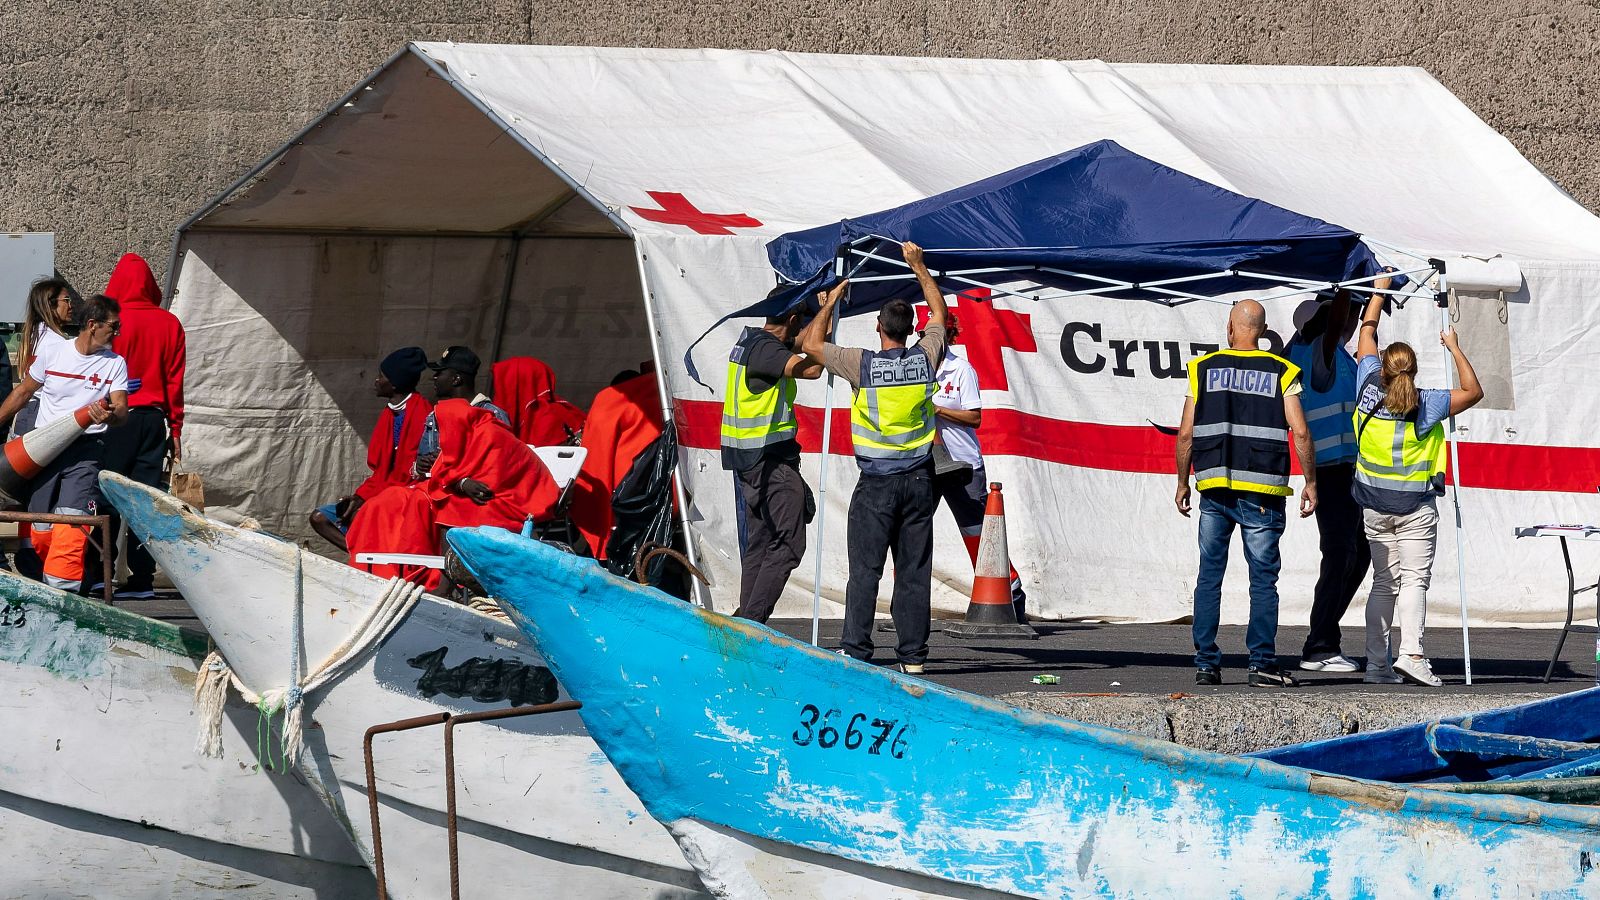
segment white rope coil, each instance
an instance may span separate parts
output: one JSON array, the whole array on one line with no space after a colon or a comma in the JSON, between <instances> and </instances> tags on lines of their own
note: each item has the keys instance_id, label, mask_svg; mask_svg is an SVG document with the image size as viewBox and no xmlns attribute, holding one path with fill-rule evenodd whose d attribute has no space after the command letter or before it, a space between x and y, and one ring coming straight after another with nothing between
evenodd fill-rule
<instances>
[{"instance_id":1,"label":"white rope coil","mask_svg":"<svg viewBox=\"0 0 1600 900\"><path fill-rule=\"evenodd\" d=\"M423 592L422 586L396 578L387 583L385 593L342 643L333 649L325 659L302 678L303 628L303 574L297 553L292 631L290 677L286 684L257 693L240 681L217 649L208 654L199 671L194 696L200 727L196 748L201 755L216 758L222 755L221 722L229 683L248 701L269 717L282 710L285 714L280 748L289 766L298 763L303 737L303 707L307 695L349 671L390 634L416 604Z\"/></svg>"}]
</instances>

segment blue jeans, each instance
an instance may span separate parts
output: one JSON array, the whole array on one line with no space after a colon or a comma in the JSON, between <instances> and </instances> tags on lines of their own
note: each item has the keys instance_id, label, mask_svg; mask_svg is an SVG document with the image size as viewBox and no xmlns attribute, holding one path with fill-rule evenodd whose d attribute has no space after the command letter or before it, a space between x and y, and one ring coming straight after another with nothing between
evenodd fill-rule
<instances>
[{"instance_id":1,"label":"blue jeans","mask_svg":"<svg viewBox=\"0 0 1600 900\"><path fill-rule=\"evenodd\" d=\"M1261 668L1276 665L1275 644L1279 599L1276 586L1281 566L1278 544L1286 523L1285 498L1252 492L1213 489L1201 492L1199 528L1200 567L1193 599L1193 638L1196 649L1195 661L1197 668L1219 669L1222 661L1216 638L1220 615L1221 589L1228 559L1231 536L1236 525L1241 530L1245 557L1249 568L1250 602L1247 638L1251 667Z\"/></svg>"}]
</instances>

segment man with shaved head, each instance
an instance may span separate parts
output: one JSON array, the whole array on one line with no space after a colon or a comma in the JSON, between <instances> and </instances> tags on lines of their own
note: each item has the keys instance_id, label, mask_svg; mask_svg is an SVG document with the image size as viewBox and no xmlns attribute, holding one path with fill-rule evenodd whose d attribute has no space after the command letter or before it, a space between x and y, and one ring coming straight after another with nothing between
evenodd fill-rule
<instances>
[{"instance_id":1,"label":"man with shaved head","mask_svg":"<svg viewBox=\"0 0 1600 900\"><path fill-rule=\"evenodd\" d=\"M1278 610L1279 541L1286 524L1286 498L1293 494L1290 484L1290 434L1305 477L1299 515L1310 516L1317 504L1314 447L1300 403L1300 368L1257 346L1266 329L1265 310L1256 300L1244 300L1233 306L1227 328L1228 348L1192 360L1188 367L1189 388L1177 443L1177 510L1186 517L1190 516L1190 470L1201 493L1199 531L1200 567L1194 594L1193 635L1196 651L1196 685L1221 684L1221 655L1216 639L1220 616L1221 590L1233 529L1239 527L1249 571L1250 603L1247 639L1251 687L1296 687L1295 679L1278 665L1275 650Z\"/></svg>"}]
</instances>

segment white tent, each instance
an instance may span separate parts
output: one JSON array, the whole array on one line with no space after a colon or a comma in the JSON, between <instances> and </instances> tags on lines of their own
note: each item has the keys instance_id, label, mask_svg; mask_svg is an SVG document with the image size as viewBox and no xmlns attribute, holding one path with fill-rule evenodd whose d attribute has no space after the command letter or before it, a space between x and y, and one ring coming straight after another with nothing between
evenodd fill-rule
<instances>
[{"instance_id":1,"label":"white tent","mask_svg":"<svg viewBox=\"0 0 1600 900\"><path fill-rule=\"evenodd\" d=\"M1585 381L1600 363L1600 222L1564 194L1420 69L1222 67L413 43L179 231L173 305L191 333L187 460L205 473L209 497L287 532L359 479L363 441L377 410L368 387L377 359L394 346L472 344L487 358L532 353L555 366L563 393L580 403L657 348L680 427L691 523L718 609L731 609L738 586L732 483L716 453L723 357L738 328L727 324L695 351L709 389L687 378L683 351L719 316L764 295L774 282L763 245L778 234L898 205L1102 138L1215 184L1357 230L1375 240L1427 256L1500 253L1520 265L1526 284L1507 299L1511 410L1474 410L1462 419L1468 574L1475 618L1500 623L1559 621L1566 585L1555 546L1511 537L1513 525L1600 517L1600 454L1591 428L1600 400ZM1170 440L1145 422L1174 422L1182 402L1181 364L1221 339L1224 308L1204 303L1173 310L1098 297L1044 305L1003 297L965 317L970 354L983 380L990 475L1007 486L1010 544L1038 615L1163 620L1187 614L1196 558L1193 523L1173 512ZM1299 521L1285 535L1282 622L1304 621L1318 562L1315 526ZM936 524L935 605L962 610L971 568L951 522ZM1385 336L1433 347L1439 315L1417 300L1385 326ZM1446 538L1435 566L1435 604L1455 607L1455 549ZM855 467L829 466L830 519L842 522ZM809 614L812 562L797 569L782 613ZM840 597L845 579L842 529L832 537L823 593ZM1242 560L1225 596L1225 618L1244 619ZM1295 299L1268 306L1271 325L1286 337ZM1423 386L1445 383L1436 353L1423 353ZM865 344L871 323L850 320L840 339ZM821 407L821 386L803 386L800 404ZM803 439L817 448L815 413L802 418ZM847 454L847 429L834 429L834 450Z\"/></svg>"}]
</instances>

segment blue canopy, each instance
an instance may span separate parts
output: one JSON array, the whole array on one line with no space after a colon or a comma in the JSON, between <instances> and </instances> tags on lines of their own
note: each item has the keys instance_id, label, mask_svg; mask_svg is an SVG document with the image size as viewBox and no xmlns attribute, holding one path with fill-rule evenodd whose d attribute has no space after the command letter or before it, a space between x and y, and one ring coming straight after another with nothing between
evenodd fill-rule
<instances>
[{"instance_id":1,"label":"blue canopy","mask_svg":"<svg viewBox=\"0 0 1600 900\"><path fill-rule=\"evenodd\" d=\"M972 274L963 277L994 284L1022 281L1070 291L1105 286L1086 275L1139 284L1246 268L1249 272L1313 282L1333 282L1365 277L1378 271L1371 252L1351 230L1217 187L1103 140L897 208L785 235L767 244L769 260L784 280L799 283L794 289L741 310L738 316L765 315L783 311L838 281L831 272L836 255L847 243L898 262L900 241L911 240L926 248L930 267L938 272L1017 267L1017 271ZM914 298L920 294L913 280L862 282L860 276L905 275L903 264L868 259L858 270L853 258L846 263L858 276L843 316L870 311L893 297ZM1172 290L1208 296L1273 287L1271 280L1228 275L1174 284ZM1173 300L1173 295L1137 289L1120 289L1103 296ZM940 278L949 291L973 287L970 283Z\"/></svg>"},{"instance_id":2,"label":"blue canopy","mask_svg":"<svg viewBox=\"0 0 1600 900\"><path fill-rule=\"evenodd\" d=\"M921 293L903 263L899 243L910 239L925 248L927 262L945 291L1023 283L1068 291L1094 290L1101 296L1186 303L1185 294L1202 297L1287 286L1287 282L1330 283L1370 277L1379 267L1358 234L1342 227L1229 191L1126 150L1114 141L1103 140L897 208L781 236L767 244L769 260L789 287L722 319L776 315L801 304L814 311L816 293L837 283L834 260L848 249L846 267L853 277L849 297L840 307L842 317L870 312L896 297L915 300ZM1152 282L1207 276L1153 288ZM684 358L691 374L698 378L689 348ZM1110 288L1099 278L1135 286Z\"/></svg>"}]
</instances>

